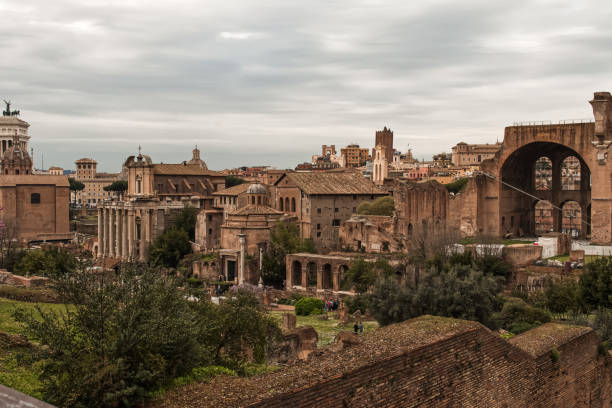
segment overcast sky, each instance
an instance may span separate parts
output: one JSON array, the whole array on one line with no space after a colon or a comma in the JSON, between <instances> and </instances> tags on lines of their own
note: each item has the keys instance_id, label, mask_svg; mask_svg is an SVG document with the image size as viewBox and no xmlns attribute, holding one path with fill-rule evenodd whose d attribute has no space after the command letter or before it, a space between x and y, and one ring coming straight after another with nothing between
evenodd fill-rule
<instances>
[{"instance_id":1,"label":"overcast sky","mask_svg":"<svg viewBox=\"0 0 612 408\"><path fill-rule=\"evenodd\" d=\"M261 164L285 168L310 159L324 143L340 147L352 142L372 148L375 130L389 125L395 134L395 147L405 152L408 144L419 159L449 149L458 142L492 142L503 138L503 127L517 121L592 118L589 100L595 90L612 90L612 0L415 1L247 0L199 1L0 0L0 98L11 100L23 119L29 122L36 167L54 165L73 169L76 158L97 158L103 171L118 171L123 160L140 146L157 162L178 162L189 158L196 143L211 170Z\"/></svg>"}]
</instances>

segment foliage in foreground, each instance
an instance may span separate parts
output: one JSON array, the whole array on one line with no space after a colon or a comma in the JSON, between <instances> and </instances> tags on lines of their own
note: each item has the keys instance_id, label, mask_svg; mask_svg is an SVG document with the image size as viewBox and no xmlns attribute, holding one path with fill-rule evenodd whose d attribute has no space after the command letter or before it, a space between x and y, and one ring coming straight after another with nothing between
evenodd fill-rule
<instances>
[{"instance_id":1,"label":"foliage in foreground","mask_svg":"<svg viewBox=\"0 0 612 408\"><path fill-rule=\"evenodd\" d=\"M42 393L45 400L62 407L106 407L129 406L142 399L149 393L165 386L178 377L191 375L194 368L215 364L230 364L239 368L244 360L246 349L251 349L256 360L261 361L272 341L279 333L278 326L260 310L256 299L249 293L239 292L218 306L204 300L192 302L187 300L172 278L163 276L159 270L131 264L123 266L115 275L93 275L84 268L77 268L69 277L61 276L55 282L55 288L63 301L75 305L60 313L38 309L36 313L22 309L15 312L15 318L26 325L28 334L39 340L44 350L40 380L43 384Z\"/></svg>"}]
</instances>

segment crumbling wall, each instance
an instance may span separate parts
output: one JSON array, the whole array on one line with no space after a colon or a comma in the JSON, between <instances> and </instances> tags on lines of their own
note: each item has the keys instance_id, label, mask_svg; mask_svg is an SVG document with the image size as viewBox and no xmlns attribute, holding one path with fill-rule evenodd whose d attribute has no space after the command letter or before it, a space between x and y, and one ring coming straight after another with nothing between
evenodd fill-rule
<instances>
[{"instance_id":1,"label":"crumbling wall","mask_svg":"<svg viewBox=\"0 0 612 408\"><path fill-rule=\"evenodd\" d=\"M395 221L395 217L385 216L363 215L353 215L352 217L341 224L339 231L340 247L352 251L360 251L380 253L381 252L396 252L401 250L401 243L394 237Z\"/></svg>"},{"instance_id":2,"label":"crumbling wall","mask_svg":"<svg viewBox=\"0 0 612 408\"><path fill-rule=\"evenodd\" d=\"M600 352L600 340L590 328L549 323L515 337L509 343L478 323L430 316L423 316L403 323L387 326L363 336L361 342L352 346L313 352L307 361L296 363L284 369L255 378L216 379L200 386L191 393L173 394L167 397L186 406L194 406L292 408L319 406L328 407L459 407L610 407L612 358L605 352ZM205 403L200 404L196 395L212 395L216 393L225 397L217 399L208 397ZM229 398L229 390L243 390Z\"/></svg>"}]
</instances>

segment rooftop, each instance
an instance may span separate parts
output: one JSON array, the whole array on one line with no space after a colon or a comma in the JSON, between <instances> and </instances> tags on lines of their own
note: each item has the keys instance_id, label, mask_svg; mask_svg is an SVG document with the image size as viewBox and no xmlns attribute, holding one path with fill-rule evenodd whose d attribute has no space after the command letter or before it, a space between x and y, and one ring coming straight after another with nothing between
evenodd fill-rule
<instances>
[{"instance_id":1,"label":"rooftop","mask_svg":"<svg viewBox=\"0 0 612 408\"><path fill-rule=\"evenodd\" d=\"M370 180L355 172L304 172L302 173L287 173L285 176L307 194L312 195L349 195L354 194L387 195L387 192L381 190L373 184Z\"/></svg>"},{"instance_id":2,"label":"rooftop","mask_svg":"<svg viewBox=\"0 0 612 408\"><path fill-rule=\"evenodd\" d=\"M153 164L153 174L176 175L209 175L213 176L217 175L221 176L222 174L218 172L209 170L199 165L189 164L185 163L175 164Z\"/></svg>"},{"instance_id":3,"label":"rooftop","mask_svg":"<svg viewBox=\"0 0 612 408\"><path fill-rule=\"evenodd\" d=\"M249 188L250 184L248 183L242 183L237 185L212 193L214 194L212 195L223 196L238 196L238 195L243 193Z\"/></svg>"}]
</instances>

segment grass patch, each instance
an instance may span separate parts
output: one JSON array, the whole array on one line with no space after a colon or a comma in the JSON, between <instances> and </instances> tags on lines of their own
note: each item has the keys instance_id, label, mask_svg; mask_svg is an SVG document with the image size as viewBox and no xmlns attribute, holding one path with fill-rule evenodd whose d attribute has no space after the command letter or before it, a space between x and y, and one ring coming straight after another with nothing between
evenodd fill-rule
<instances>
[{"instance_id":1,"label":"grass patch","mask_svg":"<svg viewBox=\"0 0 612 408\"><path fill-rule=\"evenodd\" d=\"M42 400L41 385L39 379L42 363L34 361L33 354L34 350L29 347L8 347L0 344L0 383L23 393Z\"/></svg>"},{"instance_id":2,"label":"grass patch","mask_svg":"<svg viewBox=\"0 0 612 408\"><path fill-rule=\"evenodd\" d=\"M0 331L12 334L25 334L23 325L14 320L13 316L13 312L16 308L20 308L36 312L36 305L39 305L43 311L49 311L51 310L59 312L65 311L65 305L61 304L47 303L33 303L17 301L8 299L0 298Z\"/></svg>"},{"instance_id":3,"label":"grass patch","mask_svg":"<svg viewBox=\"0 0 612 408\"><path fill-rule=\"evenodd\" d=\"M528 240L512 239L503 239L502 242L502 244L506 245L523 244L532 244L536 241L532 240Z\"/></svg>"},{"instance_id":4,"label":"grass patch","mask_svg":"<svg viewBox=\"0 0 612 408\"><path fill-rule=\"evenodd\" d=\"M312 326L317 332L319 336L317 346L320 347L331 344L336 334L342 331L353 331L353 326L354 322L351 320L347 325L341 325L338 320L332 318L333 313L328 313L329 319L327 320L323 320L318 316L296 316L297 318L296 323L297 327L304 326ZM364 332L368 332L375 329L379 326L377 322L373 321L363 321ZM287 312L277 311L270 312L270 314L282 324L282 315Z\"/></svg>"}]
</instances>

